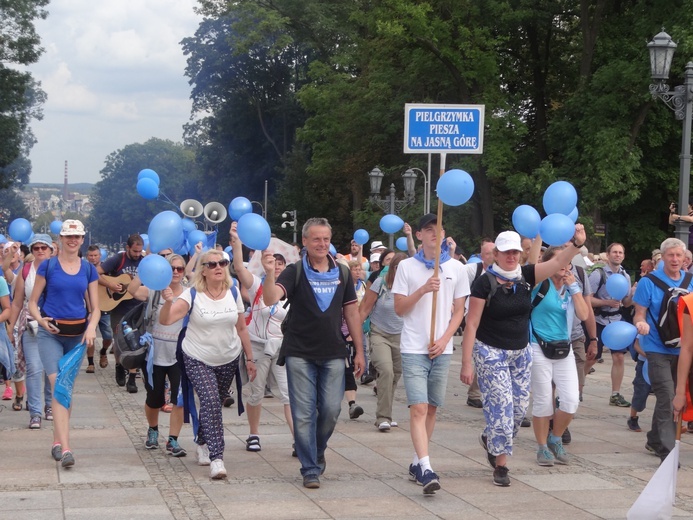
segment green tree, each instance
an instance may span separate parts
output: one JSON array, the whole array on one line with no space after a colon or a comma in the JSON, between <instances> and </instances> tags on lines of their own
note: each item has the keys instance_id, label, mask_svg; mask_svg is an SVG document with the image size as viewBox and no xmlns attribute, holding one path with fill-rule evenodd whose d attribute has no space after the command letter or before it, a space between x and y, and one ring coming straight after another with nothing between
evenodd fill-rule
<instances>
[{"instance_id":1,"label":"green tree","mask_svg":"<svg viewBox=\"0 0 693 520\"><path fill-rule=\"evenodd\" d=\"M101 179L95 186L91 196L93 208L87 223L92 235L92 242L111 243L118 242L133 233L146 233L149 222L154 215L165 210L178 210L178 205L186 198L200 199L199 194L194 152L185 146L166 140L152 138L144 143L130 144L108 156L105 167L101 171ZM156 201L146 201L137 192L136 187L138 174L143 168L150 168L157 172L160 178L159 197ZM173 205L166 200L167 196Z\"/></svg>"}]
</instances>

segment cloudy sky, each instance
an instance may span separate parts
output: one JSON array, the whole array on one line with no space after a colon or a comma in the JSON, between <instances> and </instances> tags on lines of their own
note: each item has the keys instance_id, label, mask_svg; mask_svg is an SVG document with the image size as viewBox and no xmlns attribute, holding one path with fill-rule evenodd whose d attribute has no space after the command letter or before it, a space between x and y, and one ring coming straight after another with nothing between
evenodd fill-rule
<instances>
[{"instance_id":1,"label":"cloudy sky","mask_svg":"<svg viewBox=\"0 0 693 520\"><path fill-rule=\"evenodd\" d=\"M117 0L108 2L89 0L50 0L48 19L36 23L45 51L38 62L29 68L48 96L42 122L32 122L32 128L38 141L30 155L33 168L31 182L63 182L64 162L68 160L69 182L98 182L107 156L131 143L141 143L152 137L182 141L182 126L190 116L190 87L184 73L186 62L179 42L185 37L193 35L201 19L193 11L196 0Z\"/></svg>"}]
</instances>

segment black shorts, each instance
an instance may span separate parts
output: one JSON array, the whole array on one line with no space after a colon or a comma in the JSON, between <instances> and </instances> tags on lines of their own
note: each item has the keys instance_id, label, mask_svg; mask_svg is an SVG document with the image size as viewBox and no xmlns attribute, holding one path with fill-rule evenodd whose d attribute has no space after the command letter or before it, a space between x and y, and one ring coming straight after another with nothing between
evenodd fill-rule
<instances>
[{"instance_id":1,"label":"black shorts","mask_svg":"<svg viewBox=\"0 0 693 520\"><path fill-rule=\"evenodd\" d=\"M157 409L162 407L166 404L165 399L165 383L167 376L169 381L171 394L171 403L176 405L180 384L181 376L178 364L168 366L162 366L154 365L152 374L153 384L150 385L146 368L142 369L143 380L147 394L145 404L152 409Z\"/></svg>"}]
</instances>

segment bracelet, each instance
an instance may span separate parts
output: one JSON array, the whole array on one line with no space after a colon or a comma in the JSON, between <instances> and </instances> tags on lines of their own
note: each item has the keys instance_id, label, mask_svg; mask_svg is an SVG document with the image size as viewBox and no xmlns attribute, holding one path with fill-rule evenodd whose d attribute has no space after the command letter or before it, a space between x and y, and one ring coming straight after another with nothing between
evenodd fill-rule
<instances>
[{"instance_id":1,"label":"bracelet","mask_svg":"<svg viewBox=\"0 0 693 520\"><path fill-rule=\"evenodd\" d=\"M579 249L580 248L583 246L584 246L584 241L583 243L578 245L574 236L570 241L575 247Z\"/></svg>"},{"instance_id":2,"label":"bracelet","mask_svg":"<svg viewBox=\"0 0 693 520\"><path fill-rule=\"evenodd\" d=\"M251 363L255 364L255 360L253 359L246 359L246 363Z\"/></svg>"},{"instance_id":3,"label":"bracelet","mask_svg":"<svg viewBox=\"0 0 693 520\"><path fill-rule=\"evenodd\" d=\"M570 294L573 295L583 292L578 282L572 282L568 287Z\"/></svg>"}]
</instances>

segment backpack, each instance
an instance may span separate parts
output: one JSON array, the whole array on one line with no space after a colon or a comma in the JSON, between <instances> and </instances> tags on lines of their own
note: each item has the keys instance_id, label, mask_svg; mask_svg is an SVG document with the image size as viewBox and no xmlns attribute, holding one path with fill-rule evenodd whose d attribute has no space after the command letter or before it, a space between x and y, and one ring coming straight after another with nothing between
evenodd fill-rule
<instances>
[{"instance_id":1,"label":"backpack","mask_svg":"<svg viewBox=\"0 0 693 520\"><path fill-rule=\"evenodd\" d=\"M44 289L37 303L39 308L42 309L45 302L45 297L48 285L49 275L54 271L58 261L58 256L55 257L51 257L44 261L47 263L45 278L46 285L45 283ZM87 265L87 281L92 277L92 269L95 269L93 265L84 259L81 259L81 265ZM30 271L31 263L29 263L29 268L23 267L22 270L22 275L25 281ZM91 305L87 297L85 300L85 305L87 309L87 312L91 312ZM88 290L85 296L88 296ZM26 276L24 271L26 268Z\"/></svg>"},{"instance_id":2,"label":"backpack","mask_svg":"<svg viewBox=\"0 0 693 520\"><path fill-rule=\"evenodd\" d=\"M141 336L150 331L154 315L154 311L159 305L161 298L161 291L156 291L151 299L140 302L123 316L122 322L127 322L134 332L139 342ZM129 370L142 367L146 361L149 350L152 346L150 340L140 344L139 348L133 351L128 348L126 340L123 333L123 327L121 326L116 328L114 336L114 344L119 353L120 364L127 370Z\"/></svg>"},{"instance_id":3,"label":"backpack","mask_svg":"<svg viewBox=\"0 0 693 520\"><path fill-rule=\"evenodd\" d=\"M495 275L487 271L483 274L488 277L490 285L490 289L489 293L486 298L486 302L485 306L488 307L491 300L497 291L499 284ZM516 283L519 285L527 283L523 274L520 281Z\"/></svg>"},{"instance_id":4,"label":"backpack","mask_svg":"<svg viewBox=\"0 0 693 520\"><path fill-rule=\"evenodd\" d=\"M670 286L651 272L645 276L664 292L659 311L659 315L656 318L649 307L648 310L653 321L656 324L657 330L663 345L670 348L678 348L680 345L680 338L681 334L679 326L677 308L679 296L685 295L689 293L688 287L693 279L693 274L686 272L679 286Z\"/></svg>"}]
</instances>

